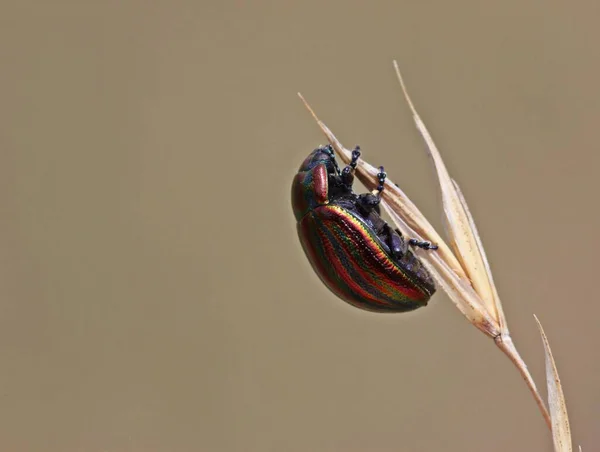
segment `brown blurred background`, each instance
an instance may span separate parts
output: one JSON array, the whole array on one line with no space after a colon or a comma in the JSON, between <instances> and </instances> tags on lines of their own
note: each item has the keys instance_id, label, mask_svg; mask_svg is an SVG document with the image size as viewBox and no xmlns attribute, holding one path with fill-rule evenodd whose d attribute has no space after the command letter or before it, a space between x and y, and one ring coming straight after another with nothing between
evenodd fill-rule
<instances>
[{"instance_id":1,"label":"brown blurred background","mask_svg":"<svg viewBox=\"0 0 600 452\"><path fill-rule=\"evenodd\" d=\"M382 165L439 227L441 219L435 180L390 65L398 58L415 101L469 202L488 252L515 341L545 395L542 346L531 314L537 313L547 330L564 384L576 443L593 452L600 443L598 256L600 161L598 153L600 7L597 2L521 1L350 2L202 1L4 1L0 18L0 402L0 451L464 451L551 450L551 439L533 401L515 369L488 339L469 325L441 292L426 309L406 315L375 315L355 310L329 294L312 272L299 247L289 200L290 181L303 157L325 140L295 95L300 90L347 147L360 143L369 162Z\"/></svg>"}]
</instances>

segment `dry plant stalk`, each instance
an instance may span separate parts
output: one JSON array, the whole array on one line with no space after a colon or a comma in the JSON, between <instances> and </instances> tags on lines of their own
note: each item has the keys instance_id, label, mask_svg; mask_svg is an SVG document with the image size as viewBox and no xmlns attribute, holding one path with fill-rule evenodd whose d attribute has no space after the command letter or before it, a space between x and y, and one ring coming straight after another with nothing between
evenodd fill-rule
<instances>
[{"instance_id":1,"label":"dry plant stalk","mask_svg":"<svg viewBox=\"0 0 600 452\"><path fill-rule=\"evenodd\" d=\"M446 232L449 238L448 245L419 210L397 185L390 182L381 194L381 204L404 236L429 241L438 245L438 252L429 252L419 249L413 249L440 286L470 323L491 338L516 367L524 379L554 437L555 451L572 452L569 425L564 398L548 342L538 321L546 353L547 374L550 414L540 395L532 377L513 343L484 249L473 219L458 185L450 176L438 150L425 125L418 114L408 94L398 66L394 60L394 67L405 98L411 110L417 128L426 142L427 150L436 170L441 190ZM345 148L323 122L319 119L303 97L298 94L342 161L347 164L351 161L351 151ZM356 169L357 178L370 190L376 190L378 169L361 159Z\"/></svg>"}]
</instances>

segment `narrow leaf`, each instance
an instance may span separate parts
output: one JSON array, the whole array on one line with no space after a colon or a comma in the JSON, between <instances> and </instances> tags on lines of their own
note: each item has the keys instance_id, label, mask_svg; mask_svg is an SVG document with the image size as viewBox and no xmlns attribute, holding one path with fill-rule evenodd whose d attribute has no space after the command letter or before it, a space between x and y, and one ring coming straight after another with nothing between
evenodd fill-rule
<instances>
[{"instance_id":1,"label":"narrow leaf","mask_svg":"<svg viewBox=\"0 0 600 452\"><path fill-rule=\"evenodd\" d=\"M548 391L548 402L552 423L552 430L555 452L572 452L572 445L570 429L565 399L555 362L550 347L547 337L538 318L534 314L534 317L537 323L544 346L546 360L546 375Z\"/></svg>"}]
</instances>

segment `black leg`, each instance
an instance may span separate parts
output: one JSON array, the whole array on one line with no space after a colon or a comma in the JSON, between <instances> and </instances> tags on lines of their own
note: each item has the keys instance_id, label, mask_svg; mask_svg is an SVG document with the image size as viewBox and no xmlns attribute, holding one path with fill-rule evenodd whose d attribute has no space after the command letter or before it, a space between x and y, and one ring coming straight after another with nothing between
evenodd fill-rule
<instances>
[{"instance_id":1,"label":"black leg","mask_svg":"<svg viewBox=\"0 0 600 452\"><path fill-rule=\"evenodd\" d=\"M410 239L408 243L412 246L418 247L427 250L437 250L438 246L431 243L432 242L426 241L420 241L416 239L412 238L414 239Z\"/></svg>"},{"instance_id":2,"label":"black leg","mask_svg":"<svg viewBox=\"0 0 600 452\"><path fill-rule=\"evenodd\" d=\"M394 230L386 223L386 231L388 235L388 245L390 248L391 254L398 259L402 258L406 254L407 248L407 244L402 238L400 231Z\"/></svg>"},{"instance_id":3,"label":"black leg","mask_svg":"<svg viewBox=\"0 0 600 452\"><path fill-rule=\"evenodd\" d=\"M378 181L377 192L378 192L377 196L379 197L383 191L384 189L384 184L387 177L387 175L384 170L384 166L380 166L379 170L381 171L377 174Z\"/></svg>"},{"instance_id":4,"label":"black leg","mask_svg":"<svg viewBox=\"0 0 600 452\"><path fill-rule=\"evenodd\" d=\"M367 193L359 195L358 200L358 204L362 209L366 215L370 214L374 209L380 215L379 203L380 205L380 198L372 193Z\"/></svg>"},{"instance_id":5,"label":"black leg","mask_svg":"<svg viewBox=\"0 0 600 452\"><path fill-rule=\"evenodd\" d=\"M343 169L341 175L342 181L347 188L350 189L352 188L354 177L354 171L357 165L357 163L361 154L359 146L356 146L352 152L352 158L350 164Z\"/></svg>"},{"instance_id":6,"label":"black leg","mask_svg":"<svg viewBox=\"0 0 600 452\"><path fill-rule=\"evenodd\" d=\"M379 205L381 200L381 194L384 189L384 184L387 176L382 165L378 174L377 172L378 185L376 189L376 194L369 193L365 194L359 196L359 202L368 214L374 209L379 215L380 213Z\"/></svg>"}]
</instances>

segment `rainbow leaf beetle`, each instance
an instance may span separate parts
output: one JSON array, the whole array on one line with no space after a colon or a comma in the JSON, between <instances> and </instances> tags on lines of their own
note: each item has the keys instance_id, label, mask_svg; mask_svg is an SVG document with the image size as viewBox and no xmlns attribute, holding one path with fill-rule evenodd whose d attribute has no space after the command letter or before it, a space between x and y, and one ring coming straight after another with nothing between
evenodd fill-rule
<instances>
[{"instance_id":1,"label":"rainbow leaf beetle","mask_svg":"<svg viewBox=\"0 0 600 452\"><path fill-rule=\"evenodd\" d=\"M331 146L321 146L313 151L303 162L293 180L291 194L293 211L297 221L297 231L303 249L312 267L324 284L337 296L348 303L364 310L378 312L402 312L411 311L426 305L436 289L433 279L417 257L411 251L410 246L436 250L437 246L414 239L406 240L397 229L393 229L380 216L379 202L386 175L382 166L377 176L379 184L375 193L355 194L352 188L354 173L360 154L358 145L353 151L351 163L341 171L337 163Z\"/></svg>"}]
</instances>

